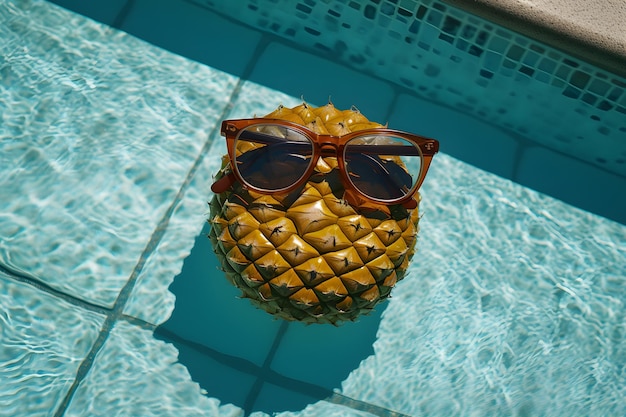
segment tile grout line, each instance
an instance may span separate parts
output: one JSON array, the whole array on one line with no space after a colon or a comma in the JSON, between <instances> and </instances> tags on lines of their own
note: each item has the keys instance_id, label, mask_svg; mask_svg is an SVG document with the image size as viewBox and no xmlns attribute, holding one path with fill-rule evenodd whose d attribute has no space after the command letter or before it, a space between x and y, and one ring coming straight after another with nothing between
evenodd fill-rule
<instances>
[{"instance_id":1,"label":"tile grout line","mask_svg":"<svg viewBox=\"0 0 626 417\"><path fill-rule=\"evenodd\" d=\"M260 370L261 371L247 395L243 408L246 416L252 412L252 408L255 403L266 380L266 375L271 369L271 364L277 352L281 342L289 327L289 322L283 320L276 334L272 345Z\"/></svg>"},{"instance_id":2,"label":"tile grout line","mask_svg":"<svg viewBox=\"0 0 626 417\"><path fill-rule=\"evenodd\" d=\"M162 340L168 343L172 343L176 342L198 353L239 372L258 377L261 373L266 373L265 381L285 389L304 394L314 392L318 394L328 395L332 395L332 391L328 389L312 383L286 376L277 372L267 369L247 359L221 352L204 344L187 339L165 328L157 326L154 330L155 335L161 336ZM122 319L144 328L148 329L152 326L147 323L144 326L137 322L138 319L130 321L127 316Z\"/></svg>"},{"instance_id":3,"label":"tile grout line","mask_svg":"<svg viewBox=\"0 0 626 417\"><path fill-rule=\"evenodd\" d=\"M409 415L391 410L381 406L378 406L374 404L347 396L338 392L334 392L330 397L324 400L325 401L334 404L350 408L358 411L362 411L381 417L412 417Z\"/></svg>"},{"instance_id":4,"label":"tile grout line","mask_svg":"<svg viewBox=\"0 0 626 417\"><path fill-rule=\"evenodd\" d=\"M0 272L4 273L8 278L28 285L40 291L87 310L99 313L104 315L109 314L112 308L82 299L55 288L35 277L33 277L15 270L4 265L0 264Z\"/></svg>"},{"instance_id":5,"label":"tile grout line","mask_svg":"<svg viewBox=\"0 0 626 417\"><path fill-rule=\"evenodd\" d=\"M108 312L98 337L87 355L80 364L75 378L62 401L57 408L54 417L60 417L64 415L78 387L86 377L94 362L96 356L104 345L116 321L123 316L123 311L126 305L139 276L145 264L163 238L171 217L183 197L212 144L212 140L220 125L216 123L191 167L174 199L157 225L125 285L121 289L115 301L112 309ZM223 108L220 119L225 117L231 111L233 102L238 96L245 81L240 78L232 91L227 104Z\"/></svg>"},{"instance_id":6,"label":"tile grout line","mask_svg":"<svg viewBox=\"0 0 626 417\"><path fill-rule=\"evenodd\" d=\"M122 7L115 17L114 21L112 22L110 26L116 29L120 30L126 19L133 8L136 0L127 0Z\"/></svg>"}]
</instances>

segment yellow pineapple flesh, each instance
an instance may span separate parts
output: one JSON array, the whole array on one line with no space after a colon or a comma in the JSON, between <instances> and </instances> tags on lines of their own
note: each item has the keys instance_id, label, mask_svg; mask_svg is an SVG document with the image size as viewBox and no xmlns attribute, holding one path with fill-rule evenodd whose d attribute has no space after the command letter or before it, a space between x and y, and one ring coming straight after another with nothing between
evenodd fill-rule
<instances>
[{"instance_id":1,"label":"yellow pineapple flesh","mask_svg":"<svg viewBox=\"0 0 626 417\"><path fill-rule=\"evenodd\" d=\"M339 323L368 313L380 302L388 297L395 284L404 277L415 250L419 216L418 207L409 210L401 205L387 206L374 204L366 210L358 210L343 199L344 190L335 157L324 157L319 159L314 172L304 186L291 193L268 195L250 191L237 182L227 191L214 195L210 203L210 222L212 226L209 234L214 250L229 281L258 307L280 318L311 323ZM280 106L264 118L287 120L302 125L318 133L340 136L353 131L384 127L369 120L356 109L337 110L332 103L316 108L304 103L293 108ZM222 169L217 175L218 179L229 170L228 156L224 156Z\"/></svg>"}]
</instances>

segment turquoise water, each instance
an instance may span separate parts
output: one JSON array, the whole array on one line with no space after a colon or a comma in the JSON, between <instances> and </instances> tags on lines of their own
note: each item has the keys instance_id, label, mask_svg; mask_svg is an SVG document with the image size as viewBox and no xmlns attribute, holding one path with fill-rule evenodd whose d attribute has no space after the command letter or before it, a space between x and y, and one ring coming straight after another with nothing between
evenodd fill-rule
<instances>
[{"instance_id":1,"label":"turquoise water","mask_svg":"<svg viewBox=\"0 0 626 417\"><path fill-rule=\"evenodd\" d=\"M444 151L450 128L439 120L454 120L463 129L514 143L501 129L389 86L383 80L337 67L314 67L324 61L273 40L249 62L230 60L252 76L245 80L237 69L218 68L190 60L42 1L0 1L0 276L0 413L13 416L154 415L262 415L276 413L282 416L625 415L626 377L626 226L575 207L457 159ZM211 181L226 147L216 131L219 120L267 113L278 104L299 104L299 95L258 82L286 50L307 62L306 68L334 68L341 85L323 92L319 82L311 84L310 96L333 94L339 107L363 102L364 113L406 129L416 108L434 121L425 128L443 144L422 189L422 216L417 254L407 277L394 289L393 298L372 315L338 328L279 322L239 299L222 275L204 237ZM240 45L262 37L243 27L238 34ZM229 28L217 17L211 31ZM603 192L618 194L608 181ZM505 170L506 152L498 158Z\"/></svg>"}]
</instances>

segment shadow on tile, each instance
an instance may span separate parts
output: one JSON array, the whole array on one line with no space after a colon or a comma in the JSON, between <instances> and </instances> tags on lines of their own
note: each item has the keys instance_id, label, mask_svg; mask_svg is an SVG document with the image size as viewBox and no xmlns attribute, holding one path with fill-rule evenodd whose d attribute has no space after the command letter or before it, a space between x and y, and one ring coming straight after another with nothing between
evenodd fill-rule
<instances>
[{"instance_id":1,"label":"shadow on tile","mask_svg":"<svg viewBox=\"0 0 626 417\"><path fill-rule=\"evenodd\" d=\"M256 411L271 413L283 411L298 411L315 402L328 398L363 360L374 353L373 347L384 306L378 307L375 312L354 322L335 327L328 325L306 325L279 320L251 305L247 300L239 298L239 291L230 284L218 268L219 263L214 254L207 236L209 229L208 223L196 239L194 247L185 261L181 272L174 280L169 289L176 297L176 304L170 319L156 329L155 337L173 344L179 351L178 361L186 366L193 380L199 384L209 397L217 398L223 403L231 403L244 409L247 414ZM290 395L272 395L278 391Z\"/></svg>"}]
</instances>

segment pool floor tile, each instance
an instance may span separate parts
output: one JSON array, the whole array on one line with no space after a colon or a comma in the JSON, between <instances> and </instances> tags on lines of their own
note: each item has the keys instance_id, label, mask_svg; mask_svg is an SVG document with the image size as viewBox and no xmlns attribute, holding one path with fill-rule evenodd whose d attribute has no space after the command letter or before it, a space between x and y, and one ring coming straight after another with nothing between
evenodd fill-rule
<instances>
[{"instance_id":1,"label":"pool floor tile","mask_svg":"<svg viewBox=\"0 0 626 417\"><path fill-rule=\"evenodd\" d=\"M198 384L192 381L186 368L178 363L178 351L171 344L155 339L152 331L137 327L122 320L117 322L103 348L98 354L90 371L76 391L64 415L68 417L75 416L107 416L116 415L139 416L207 416L242 417L241 410L229 404L220 404L219 400L205 396Z\"/></svg>"},{"instance_id":2,"label":"pool floor tile","mask_svg":"<svg viewBox=\"0 0 626 417\"><path fill-rule=\"evenodd\" d=\"M389 116L390 107L395 94L391 84L314 55L278 42L270 42L257 61L249 79L254 82L287 93L294 97L301 97L306 101L315 105L324 105L330 100L341 110L348 109L354 106L371 120L384 124Z\"/></svg>"},{"instance_id":3,"label":"pool floor tile","mask_svg":"<svg viewBox=\"0 0 626 417\"><path fill-rule=\"evenodd\" d=\"M49 0L49 1L67 9L84 15L90 18L109 25L114 26L119 15L123 10L126 4L133 0L110 0L106 2L85 2L82 0Z\"/></svg>"},{"instance_id":4,"label":"pool floor tile","mask_svg":"<svg viewBox=\"0 0 626 417\"><path fill-rule=\"evenodd\" d=\"M306 325L298 322L290 323L273 360L270 368L282 375L322 387L330 391L341 388L341 384L354 369L358 368L361 361L374 354L372 346L376 340L382 314L388 302L383 302L369 315L360 317L357 321L343 323L339 326L317 325Z\"/></svg>"},{"instance_id":5,"label":"pool floor tile","mask_svg":"<svg viewBox=\"0 0 626 417\"><path fill-rule=\"evenodd\" d=\"M291 414L301 416L306 414L303 410L319 401L319 398L302 393L296 392L270 384L264 383L260 389L252 410L260 410L270 415L277 415L282 416ZM343 411L348 411L342 407L334 406ZM319 414L326 416L330 414Z\"/></svg>"},{"instance_id":6,"label":"pool floor tile","mask_svg":"<svg viewBox=\"0 0 626 417\"><path fill-rule=\"evenodd\" d=\"M197 236L202 230L208 218L208 206L207 202L210 197L210 186L212 182L213 162L209 157L203 159L184 196L174 210L165 230L163 237L156 246L139 274L134 288L125 307L124 313L154 324L161 324L169 318L174 308L175 296L168 287L181 272L183 267L183 263L190 254ZM205 274L207 279L217 272L207 259ZM211 250L207 250L206 258L213 255Z\"/></svg>"},{"instance_id":7,"label":"pool floor tile","mask_svg":"<svg viewBox=\"0 0 626 417\"><path fill-rule=\"evenodd\" d=\"M222 71L241 77L246 71L262 36L260 32L239 24L234 31L232 22L203 7L190 1L170 0L135 0L120 28L170 51L205 64Z\"/></svg>"},{"instance_id":8,"label":"pool floor tile","mask_svg":"<svg viewBox=\"0 0 626 417\"><path fill-rule=\"evenodd\" d=\"M403 94L398 97L389 120L389 127L408 131L428 137L434 137L440 141L440 151L468 163L507 178L512 177L520 145L518 141L503 130L476 118L412 95Z\"/></svg>"},{"instance_id":9,"label":"pool floor tile","mask_svg":"<svg viewBox=\"0 0 626 417\"><path fill-rule=\"evenodd\" d=\"M10 29L0 42L5 54L0 101L3 107L0 131L0 259L9 270L35 277L60 290L92 302L110 306L133 272L159 223L165 219L189 171L227 104L237 78L175 55L46 2L30 2L18 7L0 9Z\"/></svg>"},{"instance_id":10,"label":"pool floor tile","mask_svg":"<svg viewBox=\"0 0 626 417\"><path fill-rule=\"evenodd\" d=\"M249 417L265 417L269 416L278 417L367 417L407 417L401 415L390 413L384 413L385 409L381 414L381 409L374 409L374 412L370 413L366 411L353 408L344 405L326 401L317 401L306 406L303 410L297 411L290 411L278 412L274 414L270 414L259 411L251 413ZM291 396L295 394L287 391L277 389L274 387L266 387L262 393L265 396Z\"/></svg>"},{"instance_id":11,"label":"pool floor tile","mask_svg":"<svg viewBox=\"0 0 626 417\"><path fill-rule=\"evenodd\" d=\"M528 147L521 156L518 168L514 180L524 185L542 192L562 199L568 203L585 209L626 225L626 177L619 176L590 164L570 157L543 147ZM554 175L555 171L568 172L568 175ZM624 190L624 192L610 191L611 190Z\"/></svg>"},{"instance_id":12,"label":"pool floor tile","mask_svg":"<svg viewBox=\"0 0 626 417\"><path fill-rule=\"evenodd\" d=\"M176 297L176 303L171 315L160 327L185 339L202 345L217 352L241 358L261 366L269 352L280 325L279 321L275 320L269 315L253 307L249 301L240 299L240 292L229 283L218 268L218 264L207 237L208 226L197 237L195 246L185 261L180 275L176 276L168 290Z\"/></svg>"},{"instance_id":13,"label":"pool floor tile","mask_svg":"<svg viewBox=\"0 0 626 417\"><path fill-rule=\"evenodd\" d=\"M104 320L104 316L95 312L85 310L37 289L25 283L19 282L0 271L0 414L15 417L45 416L52 415L65 396L73 382L79 365L89 352L98 335Z\"/></svg>"}]
</instances>

